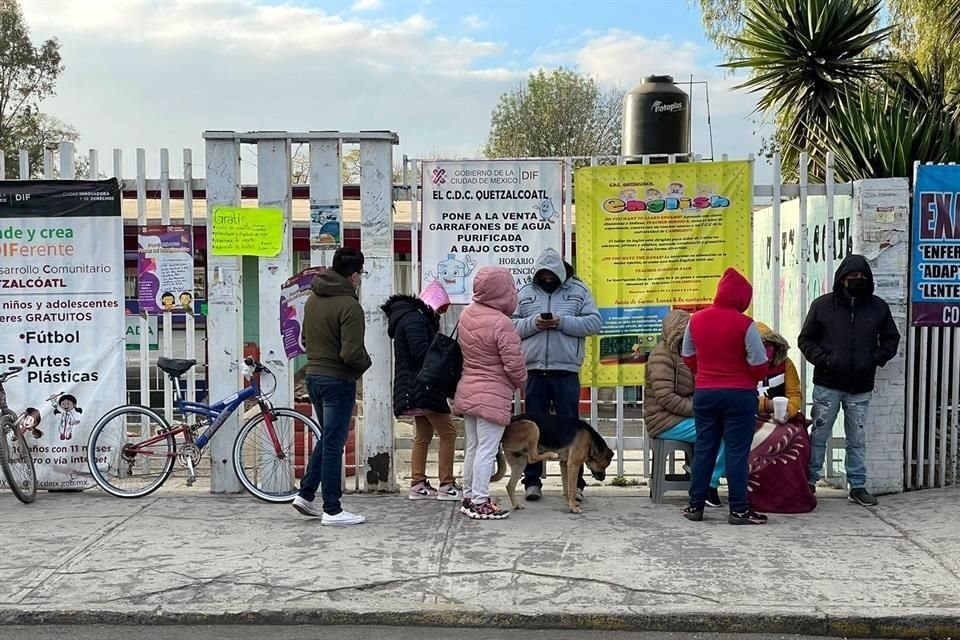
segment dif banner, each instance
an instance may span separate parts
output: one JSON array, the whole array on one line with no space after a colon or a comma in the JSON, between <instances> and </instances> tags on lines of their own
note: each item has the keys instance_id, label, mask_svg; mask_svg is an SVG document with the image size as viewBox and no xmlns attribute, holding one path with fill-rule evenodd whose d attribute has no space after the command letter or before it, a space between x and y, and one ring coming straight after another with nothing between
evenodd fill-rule
<instances>
[{"instance_id":1,"label":"dif banner","mask_svg":"<svg viewBox=\"0 0 960 640\"><path fill-rule=\"evenodd\" d=\"M125 402L125 331L123 241L120 194L117 181L0 181L0 370L19 367L23 370L6 383L7 400L13 412L27 412L26 419L43 434L37 440L27 431L41 489L80 489L94 486L87 468L86 447L89 433L100 415Z\"/></svg>"},{"instance_id":2,"label":"dif banner","mask_svg":"<svg viewBox=\"0 0 960 640\"><path fill-rule=\"evenodd\" d=\"M660 338L662 322L671 309L684 309L693 312L712 303L718 281L727 267L735 267L749 278L751 257L752 163L746 161L649 165L628 165L583 168L576 172L576 215L578 275L591 288L604 321L600 335L588 339L582 381L585 386L643 385L646 360Z\"/></svg>"},{"instance_id":3,"label":"dif banner","mask_svg":"<svg viewBox=\"0 0 960 640\"><path fill-rule=\"evenodd\" d=\"M561 160L494 160L490 161L430 161L422 164L422 218L423 236L422 253L423 287L437 279L444 288L453 304L468 304L472 297L473 279L480 267L501 266L512 270L518 289L530 281L536 258L548 247L562 252L562 227L564 168Z\"/></svg>"}]
</instances>

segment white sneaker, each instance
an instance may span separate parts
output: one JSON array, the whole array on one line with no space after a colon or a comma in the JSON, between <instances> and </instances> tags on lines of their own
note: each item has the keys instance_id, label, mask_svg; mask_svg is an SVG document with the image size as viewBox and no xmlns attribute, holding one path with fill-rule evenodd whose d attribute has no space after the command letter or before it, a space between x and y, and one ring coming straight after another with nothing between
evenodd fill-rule
<instances>
[{"instance_id":1,"label":"white sneaker","mask_svg":"<svg viewBox=\"0 0 960 640\"><path fill-rule=\"evenodd\" d=\"M315 507L312 501L307 500L298 495L294 499L292 504L295 509L304 516L315 517L320 517L324 515L323 512Z\"/></svg>"},{"instance_id":2,"label":"white sneaker","mask_svg":"<svg viewBox=\"0 0 960 640\"><path fill-rule=\"evenodd\" d=\"M325 526L343 526L358 525L364 523L366 520L364 516L352 513L345 510L336 515L323 514L321 524Z\"/></svg>"}]
</instances>

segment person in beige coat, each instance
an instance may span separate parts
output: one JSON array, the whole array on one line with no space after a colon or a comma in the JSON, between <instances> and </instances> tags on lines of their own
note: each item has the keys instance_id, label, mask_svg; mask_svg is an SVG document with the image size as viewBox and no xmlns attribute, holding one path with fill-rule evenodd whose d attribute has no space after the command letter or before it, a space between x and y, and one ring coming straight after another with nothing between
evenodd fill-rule
<instances>
[{"instance_id":1,"label":"person in beige coat","mask_svg":"<svg viewBox=\"0 0 960 640\"><path fill-rule=\"evenodd\" d=\"M683 362L680 354L683 337L690 320L690 314L683 310L675 309L668 314L663 323L661 341L650 354L646 366L643 404L646 433L650 437L693 443L697 440L693 413L694 375ZM719 508L723 506L718 493L720 479L724 474L725 450L721 447L708 492L706 505Z\"/></svg>"}]
</instances>

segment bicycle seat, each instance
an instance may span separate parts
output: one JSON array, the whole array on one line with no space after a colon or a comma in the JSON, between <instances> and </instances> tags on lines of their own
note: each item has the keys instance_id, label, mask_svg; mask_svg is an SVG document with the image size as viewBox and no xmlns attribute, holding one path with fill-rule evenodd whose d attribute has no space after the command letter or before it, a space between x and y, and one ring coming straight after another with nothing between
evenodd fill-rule
<instances>
[{"instance_id":1,"label":"bicycle seat","mask_svg":"<svg viewBox=\"0 0 960 640\"><path fill-rule=\"evenodd\" d=\"M174 377L180 377L191 369L197 364L196 360L188 359L177 359L162 357L157 360L157 365L160 370Z\"/></svg>"}]
</instances>

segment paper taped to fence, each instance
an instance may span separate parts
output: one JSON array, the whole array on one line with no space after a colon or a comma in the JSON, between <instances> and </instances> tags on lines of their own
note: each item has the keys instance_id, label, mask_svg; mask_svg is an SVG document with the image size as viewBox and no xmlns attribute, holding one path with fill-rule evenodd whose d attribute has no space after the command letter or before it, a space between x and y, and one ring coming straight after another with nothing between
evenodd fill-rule
<instances>
[{"instance_id":1,"label":"paper taped to fence","mask_svg":"<svg viewBox=\"0 0 960 640\"><path fill-rule=\"evenodd\" d=\"M749 277L751 252L750 217L752 202L752 166L748 161L651 165L628 165L579 169L576 176L576 216L578 275L592 290L604 322L599 336L588 338L582 384L596 386L641 385L644 381L644 364L660 338L662 322L671 309L684 309L693 312L712 302L718 282L725 268L734 267Z\"/></svg>"},{"instance_id":2,"label":"paper taped to fence","mask_svg":"<svg viewBox=\"0 0 960 640\"><path fill-rule=\"evenodd\" d=\"M282 251L283 229L283 210L275 208L222 207L214 207L213 212L211 250L213 256L243 256L276 257Z\"/></svg>"},{"instance_id":3,"label":"paper taped to fence","mask_svg":"<svg viewBox=\"0 0 960 640\"><path fill-rule=\"evenodd\" d=\"M194 308L194 264L192 234L191 227L165 225L141 226L138 231L138 301L141 309L152 315L160 314L164 312L183 313Z\"/></svg>"},{"instance_id":4,"label":"paper taped to fence","mask_svg":"<svg viewBox=\"0 0 960 640\"><path fill-rule=\"evenodd\" d=\"M99 181L0 181L0 370L23 366L22 372L5 384L7 401L14 412L26 411L25 424L37 427L42 435L35 439L31 431L25 435L34 457L40 489L81 489L95 485L88 471L86 447L90 431L100 416L125 402L125 364L124 253L120 195L117 180ZM98 453L106 458L110 451Z\"/></svg>"},{"instance_id":5,"label":"paper taped to fence","mask_svg":"<svg viewBox=\"0 0 960 640\"><path fill-rule=\"evenodd\" d=\"M912 322L916 326L960 327L960 165L919 165L916 178L912 222L912 249L913 255L910 279L910 298L912 309Z\"/></svg>"},{"instance_id":6,"label":"paper taped to fence","mask_svg":"<svg viewBox=\"0 0 960 640\"><path fill-rule=\"evenodd\" d=\"M471 301L473 277L482 266L503 266L513 271L518 288L532 280L534 261L547 247L562 251L563 162L551 160L500 160L492 161L424 162L422 170L422 218L423 240L422 261L423 285L439 279L454 304L467 304Z\"/></svg>"}]
</instances>

